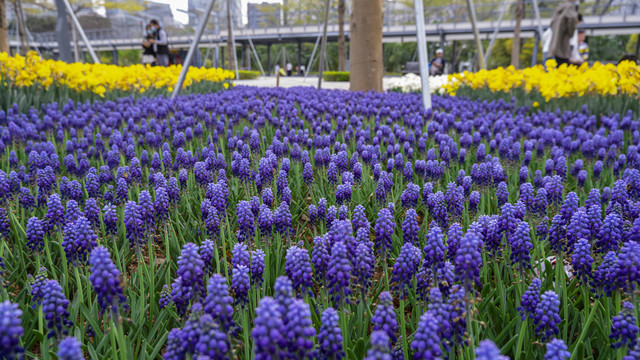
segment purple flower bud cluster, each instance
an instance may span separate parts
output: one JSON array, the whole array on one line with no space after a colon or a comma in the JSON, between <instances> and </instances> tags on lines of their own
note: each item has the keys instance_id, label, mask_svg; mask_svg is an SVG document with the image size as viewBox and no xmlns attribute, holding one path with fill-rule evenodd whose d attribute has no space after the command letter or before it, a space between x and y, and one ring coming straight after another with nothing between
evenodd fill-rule
<instances>
[{"instance_id":1,"label":"purple flower bud cluster","mask_svg":"<svg viewBox=\"0 0 640 360\"><path fill-rule=\"evenodd\" d=\"M546 344L546 351L545 355L544 360L567 360L571 357L571 353L569 352L567 347L563 340L559 339L553 339Z\"/></svg>"},{"instance_id":2,"label":"purple flower bud cluster","mask_svg":"<svg viewBox=\"0 0 640 360\"><path fill-rule=\"evenodd\" d=\"M545 291L541 296L540 302L537 304L534 316L534 324L536 335L540 337L542 341L548 341L553 337L558 335L559 331L558 325L560 324L561 320L559 314L560 301L557 294L553 291Z\"/></svg>"},{"instance_id":3,"label":"purple flower bud cluster","mask_svg":"<svg viewBox=\"0 0 640 360\"><path fill-rule=\"evenodd\" d=\"M20 339L24 333L24 329L21 322L22 311L17 307L19 305L6 300L0 303L0 337L2 340L0 343L0 353L7 359L21 359L25 350L20 345Z\"/></svg>"},{"instance_id":4,"label":"purple flower bud cluster","mask_svg":"<svg viewBox=\"0 0 640 360\"><path fill-rule=\"evenodd\" d=\"M371 320L374 331L381 330L387 334L392 343L395 343L397 339L398 325L395 310L393 306L393 300L390 293L385 291L381 293L376 310Z\"/></svg>"},{"instance_id":5,"label":"purple flower bud cluster","mask_svg":"<svg viewBox=\"0 0 640 360\"><path fill-rule=\"evenodd\" d=\"M84 356L81 347L82 343L74 337L68 337L59 342L58 349L57 355L59 360L83 360Z\"/></svg>"},{"instance_id":6,"label":"purple flower bud cluster","mask_svg":"<svg viewBox=\"0 0 640 360\"><path fill-rule=\"evenodd\" d=\"M540 301L541 287L541 280L537 278L534 278L528 288L522 296L521 298L520 305L518 309L524 321L528 317L532 317L535 312L537 306Z\"/></svg>"},{"instance_id":7,"label":"purple flower bud cluster","mask_svg":"<svg viewBox=\"0 0 640 360\"><path fill-rule=\"evenodd\" d=\"M384 208L378 212L378 216L377 220L375 224L375 239L376 251L384 258L389 254L392 248L392 241L391 237L395 230L395 222L392 213L386 208Z\"/></svg>"},{"instance_id":8,"label":"purple flower bud cluster","mask_svg":"<svg viewBox=\"0 0 640 360\"><path fill-rule=\"evenodd\" d=\"M311 288L313 285L312 276L313 278L313 272L309 255L307 250L294 245L292 248L287 249L285 267L285 271L287 275L292 281L294 289L303 293L307 292L311 293Z\"/></svg>"},{"instance_id":9,"label":"purple flower bud cluster","mask_svg":"<svg viewBox=\"0 0 640 360\"><path fill-rule=\"evenodd\" d=\"M62 288L56 280L47 280L42 289L43 294L42 309L49 331L47 335L50 338L57 336L59 338L64 335L68 335L68 329L72 327L73 323L69 318L70 315L67 309L68 309L70 303L63 292Z\"/></svg>"},{"instance_id":10,"label":"purple flower bud cluster","mask_svg":"<svg viewBox=\"0 0 640 360\"><path fill-rule=\"evenodd\" d=\"M89 278L97 295L99 304L102 312L109 311L111 315L117 318L120 306L127 310L126 298L124 295L120 280L121 273L112 262L109 251L104 246L99 246L92 250L89 262L91 266L91 274Z\"/></svg>"},{"instance_id":11,"label":"purple flower bud cluster","mask_svg":"<svg viewBox=\"0 0 640 360\"><path fill-rule=\"evenodd\" d=\"M619 315L613 317L612 322L611 332L609 336L612 341L611 346L614 348L618 348L623 346L627 346L630 348L634 347L637 339L639 329L636 323L635 309L632 303L626 302L625 301L619 314Z\"/></svg>"}]
</instances>

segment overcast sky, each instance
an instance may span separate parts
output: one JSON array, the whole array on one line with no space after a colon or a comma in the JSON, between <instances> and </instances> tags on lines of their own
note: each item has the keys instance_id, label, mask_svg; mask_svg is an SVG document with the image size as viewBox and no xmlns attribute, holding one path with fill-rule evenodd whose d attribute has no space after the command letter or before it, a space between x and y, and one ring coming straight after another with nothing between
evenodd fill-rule
<instances>
[{"instance_id":1,"label":"overcast sky","mask_svg":"<svg viewBox=\"0 0 640 360\"><path fill-rule=\"evenodd\" d=\"M188 23L188 15L185 13L177 10L188 10L188 0L153 0L151 1L162 3L167 3L171 6L174 17L177 21L185 24ZM244 23L248 22L246 18L247 4L249 3L260 3L264 2L277 3L282 3L282 0L241 0ZM216 0L219 1L225 1L223 0Z\"/></svg>"}]
</instances>

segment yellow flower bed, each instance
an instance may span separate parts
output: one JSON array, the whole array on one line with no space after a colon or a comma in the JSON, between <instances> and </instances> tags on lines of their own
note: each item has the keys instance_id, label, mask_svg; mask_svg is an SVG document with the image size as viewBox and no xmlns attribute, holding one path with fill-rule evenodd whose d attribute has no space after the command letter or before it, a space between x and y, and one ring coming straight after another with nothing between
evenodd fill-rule
<instances>
[{"instance_id":1,"label":"yellow flower bed","mask_svg":"<svg viewBox=\"0 0 640 360\"><path fill-rule=\"evenodd\" d=\"M108 91L116 90L144 92L150 89L167 89L171 91L176 83L182 67L173 65L166 68L137 65L122 67L114 65L73 63L69 64L59 61L41 59L35 52L29 52L26 57L17 55L13 57L6 53L0 53L0 81L8 80L9 84L20 87L27 87L35 85L42 85L47 90L53 83L66 86L75 91L90 91L101 96ZM184 82L183 88L202 81L215 82L221 82L233 78L234 74L230 71L216 68L201 68L191 67Z\"/></svg>"},{"instance_id":2,"label":"yellow flower bed","mask_svg":"<svg viewBox=\"0 0 640 360\"><path fill-rule=\"evenodd\" d=\"M586 63L579 67L562 65L558 68L555 60L548 60L546 69L541 65L520 70L510 66L506 68L501 67L493 70L484 70L474 73L467 72L450 75L448 83L445 87L448 94L454 95L460 86L468 86L474 89L487 88L493 91L503 91L507 92L515 88L522 88L529 92L535 89L548 101L555 98L600 94L601 95L615 95L619 94L636 95L640 94L640 66L632 62L626 61L617 65L596 63L589 67Z\"/></svg>"}]
</instances>

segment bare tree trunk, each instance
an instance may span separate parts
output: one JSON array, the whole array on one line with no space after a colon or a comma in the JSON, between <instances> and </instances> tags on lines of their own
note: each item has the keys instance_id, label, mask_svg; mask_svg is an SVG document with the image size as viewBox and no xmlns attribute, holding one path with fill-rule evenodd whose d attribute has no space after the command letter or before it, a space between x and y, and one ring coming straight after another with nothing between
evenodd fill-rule
<instances>
[{"instance_id":1,"label":"bare tree trunk","mask_svg":"<svg viewBox=\"0 0 640 360\"><path fill-rule=\"evenodd\" d=\"M350 87L351 91L369 90L382 91L383 62L382 51L382 27L383 21L382 0L352 0L352 9L350 27L350 56L351 60Z\"/></svg>"},{"instance_id":2,"label":"bare tree trunk","mask_svg":"<svg viewBox=\"0 0 640 360\"><path fill-rule=\"evenodd\" d=\"M8 27L6 19L6 11L5 0L0 0L0 52L4 52L9 53L10 50L9 46L8 31Z\"/></svg>"},{"instance_id":3,"label":"bare tree trunk","mask_svg":"<svg viewBox=\"0 0 640 360\"><path fill-rule=\"evenodd\" d=\"M231 0L227 0L227 15L228 37L227 41L228 59L228 69L233 70L235 68L234 55L235 48L232 30L232 25L233 27L232 21L231 10L232 2Z\"/></svg>"},{"instance_id":4,"label":"bare tree trunk","mask_svg":"<svg viewBox=\"0 0 640 360\"><path fill-rule=\"evenodd\" d=\"M346 9L345 4L345 0L338 0L338 20L339 24L338 43L338 71L346 71L346 51L345 44L344 21Z\"/></svg>"},{"instance_id":5,"label":"bare tree trunk","mask_svg":"<svg viewBox=\"0 0 640 360\"><path fill-rule=\"evenodd\" d=\"M518 0L516 7L515 14L515 25L513 39L511 58L511 65L518 69L520 65L519 61L520 55L520 49L521 45L520 41L521 23L523 16L524 9L524 5L523 0Z\"/></svg>"}]
</instances>

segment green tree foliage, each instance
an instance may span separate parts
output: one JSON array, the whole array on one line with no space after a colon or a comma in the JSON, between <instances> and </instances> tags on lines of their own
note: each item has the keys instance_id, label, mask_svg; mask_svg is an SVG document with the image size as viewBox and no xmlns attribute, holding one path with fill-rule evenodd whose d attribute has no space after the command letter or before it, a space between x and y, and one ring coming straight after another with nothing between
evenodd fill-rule
<instances>
[{"instance_id":1,"label":"green tree foliage","mask_svg":"<svg viewBox=\"0 0 640 360\"><path fill-rule=\"evenodd\" d=\"M588 38L590 61L611 62L616 62L627 52L633 52L636 50L629 51L628 46L631 43L635 45L631 40L629 35L617 35L613 36L592 37Z\"/></svg>"}]
</instances>

